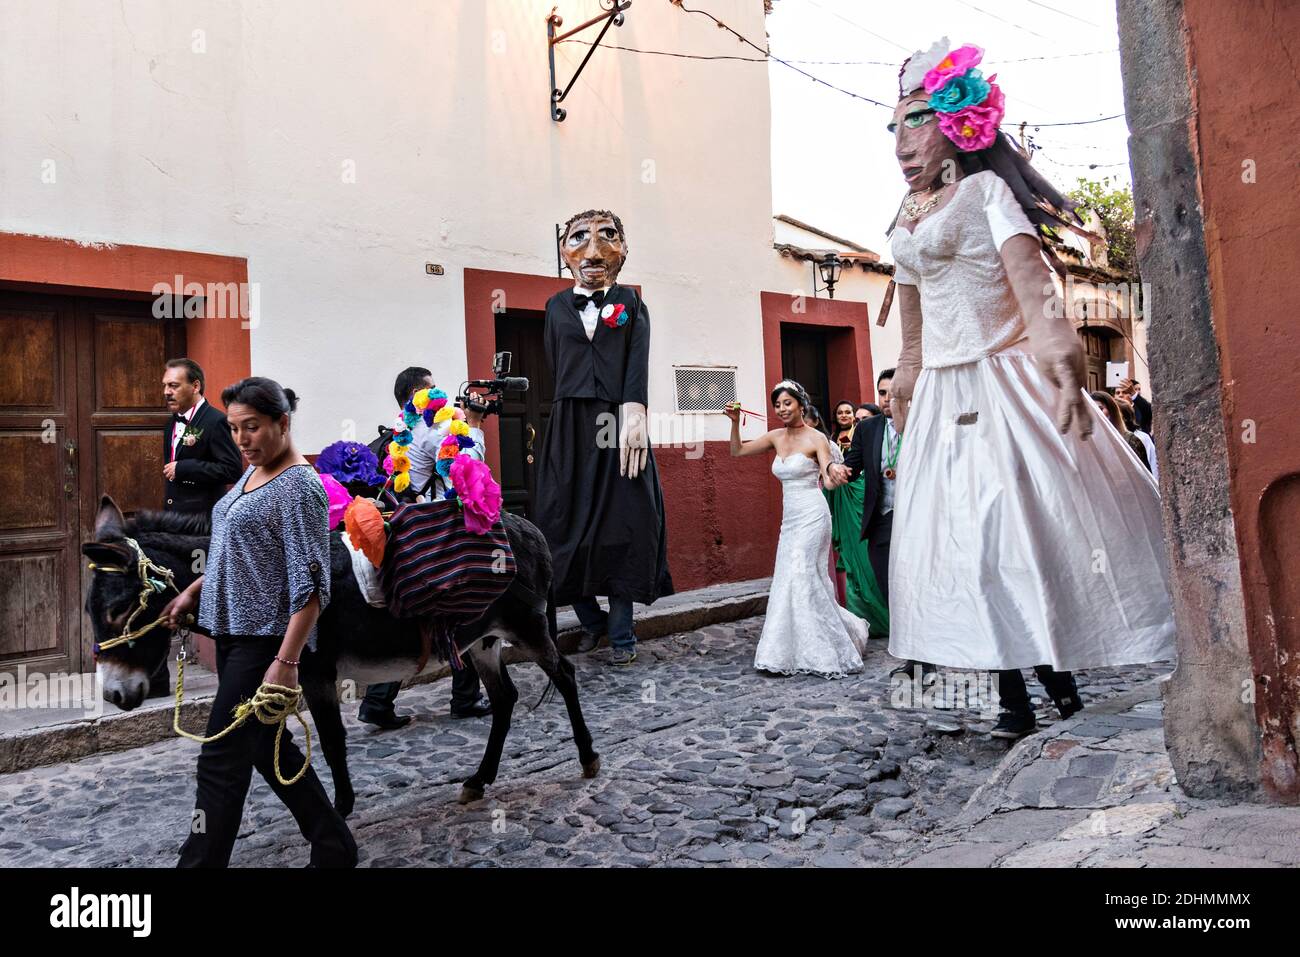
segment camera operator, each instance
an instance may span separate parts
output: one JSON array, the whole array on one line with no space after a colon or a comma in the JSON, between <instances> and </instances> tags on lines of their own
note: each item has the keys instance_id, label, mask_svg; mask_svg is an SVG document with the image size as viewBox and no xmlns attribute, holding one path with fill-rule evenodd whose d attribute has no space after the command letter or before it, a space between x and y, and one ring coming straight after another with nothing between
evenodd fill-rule
<instances>
[{"instance_id":1,"label":"camera operator","mask_svg":"<svg viewBox=\"0 0 1300 957\"><path fill-rule=\"evenodd\" d=\"M412 429L413 441L406 451L410 461L410 485L403 497L431 499L441 499L446 486L435 469L437 453L451 423L440 423L429 427L422 418ZM490 704L480 691L479 677L467 657L464 668L453 672L450 712L453 718L481 717L492 713ZM410 715L397 716L394 709L394 701L400 689L400 681L369 686L359 710L359 719L385 730L402 727L410 721ZM421 367L409 367L398 374L394 387L394 397L400 411L418 390L432 388L434 384L431 371ZM485 456L485 442L482 428L483 412L475 408L476 402L465 402L465 419L475 446L466 453L481 461Z\"/></svg>"}]
</instances>

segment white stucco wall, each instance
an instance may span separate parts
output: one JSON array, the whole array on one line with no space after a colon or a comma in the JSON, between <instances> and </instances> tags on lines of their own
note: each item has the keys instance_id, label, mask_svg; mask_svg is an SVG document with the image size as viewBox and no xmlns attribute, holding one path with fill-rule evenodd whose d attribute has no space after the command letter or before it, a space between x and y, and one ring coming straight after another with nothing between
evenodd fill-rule
<instances>
[{"instance_id":1,"label":"white stucco wall","mask_svg":"<svg viewBox=\"0 0 1300 957\"><path fill-rule=\"evenodd\" d=\"M545 18L555 0L392 0L371 4L333 0L6 0L0 37L0 230L245 256L261 302L252 340L252 369L291 385L305 397L295 429L306 452L335 440L347 418L363 429L391 414L391 378L404 364L424 362L445 385L465 378L462 275L466 266L554 276L553 224L588 206L608 206L624 217L632 252L623 278L641 284L654 316L652 407L669 408L673 363L738 364L741 394L763 394L759 291L784 273L772 248L768 78L763 65L598 52L568 99L566 123L549 120ZM733 53L737 43L706 20L661 2L641 0L608 38L619 45L704 54ZM711 0L709 10L761 43L765 23L760 0ZM596 0L559 0L567 29L600 11ZM567 78L588 48L574 44L560 47L561 75ZM724 439L726 423L718 416L706 437ZM445 277L426 276L425 261L444 264Z\"/></svg>"}]
</instances>

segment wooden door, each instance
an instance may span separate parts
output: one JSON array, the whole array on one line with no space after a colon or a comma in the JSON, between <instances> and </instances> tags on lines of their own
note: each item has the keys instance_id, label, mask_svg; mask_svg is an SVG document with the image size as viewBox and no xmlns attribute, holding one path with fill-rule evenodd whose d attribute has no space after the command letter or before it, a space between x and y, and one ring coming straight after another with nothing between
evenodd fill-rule
<instances>
[{"instance_id":1,"label":"wooden door","mask_svg":"<svg viewBox=\"0 0 1300 957\"><path fill-rule=\"evenodd\" d=\"M1085 388L1089 391L1106 391L1106 364L1111 358L1111 336L1095 328L1084 327L1078 331L1084 345L1087 382Z\"/></svg>"},{"instance_id":2,"label":"wooden door","mask_svg":"<svg viewBox=\"0 0 1300 957\"><path fill-rule=\"evenodd\" d=\"M496 314L496 350L512 352L511 376L528 377L531 388L526 393L506 395L499 419L500 477L504 508L531 519L536 490L534 462L539 455L549 416L554 393L554 380L546 361L543 338L544 317L542 312L515 310Z\"/></svg>"},{"instance_id":3,"label":"wooden door","mask_svg":"<svg viewBox=\"0 0 1300 957\"><path fill-rule=\"evenodd\" d=\"M161 371L166 358L183 350L183 325L153 320L148 303L106 301L0 291L0 670L22 665L44 672L90 670L90 630L83 627L81 608L85 580L79 545L89 537L101 494L111 494L127 511L161 507L162 434L171 417L161 406Z\"/></svg>"},{"instance_id":4,"label":"wooden door","mask_svg":"<svg viewBox=\"0 0 1300 957\"><path fill-rule=\"evenodd\" d=\"M0 670L11 671L18 663L45 672L78 670L80 663L80 518L79 479L75 454L78 434L76 313L72 300L0 294Z\"/></svg>"},{"instance_id":5,"label":"wooden door","mask_svg":"<svg viewBox=\"0 0 1300 957\"><path fill-rule=\"evenodd\" d=\"M800 383L807 392L812 402L825 421L830 414L826 331L820 329L783 326L781 330L782 364L782 376Z\"/></svg>"}]
</instances>

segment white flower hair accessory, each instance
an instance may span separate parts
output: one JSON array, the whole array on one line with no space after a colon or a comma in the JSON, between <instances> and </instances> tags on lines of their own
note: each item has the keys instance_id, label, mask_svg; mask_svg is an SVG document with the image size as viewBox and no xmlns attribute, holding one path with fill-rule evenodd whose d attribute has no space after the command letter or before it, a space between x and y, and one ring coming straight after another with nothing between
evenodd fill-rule
<instances>
[{"instance_id":1,"label":"white flower hair accessory","mask_svg":"<svg viewBox=\"0 0 1300 957\"><path fill-rule=\"evenodd\" d=\"M926 73L938 66L950 52L950 42L948 36L943 36L926 51L917 51L904 63L899 76L899 98L923 87Z\"/></svg>"}]
</instances>

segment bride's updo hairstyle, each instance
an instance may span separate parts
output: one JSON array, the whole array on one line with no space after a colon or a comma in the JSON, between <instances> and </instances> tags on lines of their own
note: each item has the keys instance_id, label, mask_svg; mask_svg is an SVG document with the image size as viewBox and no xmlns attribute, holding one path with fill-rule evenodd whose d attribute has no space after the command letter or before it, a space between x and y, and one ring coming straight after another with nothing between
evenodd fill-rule
<instances>
[{"instance_id":1,"label":"bride's updo hairstyle","mask_svg":"<svg viewBox=\"0 0 1300 957\"><path fill-rule=\"evenodd\" d=\"M783 393L788 394L798 402L804 417L808 417L812 406L811 399L802 385L792 380L787 379L777 383L770 396L771 405L775 406L779 397Z\"/></svg>"}]
</instances>

